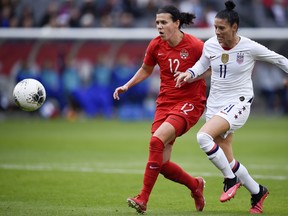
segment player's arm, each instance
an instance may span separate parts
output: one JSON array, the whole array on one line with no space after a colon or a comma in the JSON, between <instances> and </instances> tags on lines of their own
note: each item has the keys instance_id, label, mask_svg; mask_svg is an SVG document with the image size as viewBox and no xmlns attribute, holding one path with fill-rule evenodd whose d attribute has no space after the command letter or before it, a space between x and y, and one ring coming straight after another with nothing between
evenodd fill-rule
<instances>
[{"instance_id":1,"label":"player's arm","mask_svg":"<svg viewBox=\"0 0 288 216\"><path fill-rule=\"evenodd\" d=\"M251 52L252 56L257 60L268 62L275 65L281 69L285 72L288 73L288 59L284 56L277 53L258 43L253 41L252 40L252 45Z\"/></svg>"},{"instance_id":2,"label":"player's arm","mask_svg":"<svg viewBox=\"0 0 288 216\"><path fill-rule=\"evenodd\" d=\"M208 77L211 75L210 60L205 53L205 45L202 54L200 58L195 64L192 68L188 68L184 73L182 72L176 72L174 75L176 83L175 87L179 87L180 88L183 84L187 82L190 83L194 81Z\"/></svg>"},{"instance_id":3,"label":"player's arm","mask_svg":"<svg viewBox=\"0 0 288 216\"><path fill-rule=\"evenodd\" d=\"M204 46L201 57L200 58L195 64L193 67L187 69L184 73L182 72L176 72L174 75L176 83L175 87L180 87L186 82L190 83L191 82L196 81L196 80L205 78L207 76L211 75L210 66L210 60L207 53L206 48L206 44L204 44Z\"/></svg>"},{"instance_id":4,"label":"player's arm","mask_svg":"<svg viewBox=\"0 0 288 216\"><path fill-rule=\"evenodd\" d=\"M211 68L210 68L204 72L204 73L197 77L193 78L193 76L190 71L183 72L179 72L179 71L174 74L175 79L174 79L176 82L175 87L176 87L180 88L183 84L187 82L188 83L194 82L201 79L205 79L211 76Z\"/></svg>"},{"instance_id":5,"label":"player's arm","mask_svg":"<svg viewBox=\"0 0 288 216\"><path fill-rule=\"evenodd\" d=\"M144 80L150 76L153 71L154 67L153 66L149 66L143 63L142 65L131 79L125 84L124 85L117 88L115 90L113 94L113 98L117 100L119 100L120 99L119 94L125 93L128 89L136 85Z\"/></svg>"},{"instance_id":6,"label":"player's arm","mask_svg":"<svg viewBox=\"0 0 288 216\"><path fill-rule=\"evenodd\" d=\"M191 80L187 80L187 82L190 82L188 83L193 82L201 79L205 79L211 76L211 69L209 66L209 69L204 72L204 73L197 77Z\"/></svg>"}]
</instances>

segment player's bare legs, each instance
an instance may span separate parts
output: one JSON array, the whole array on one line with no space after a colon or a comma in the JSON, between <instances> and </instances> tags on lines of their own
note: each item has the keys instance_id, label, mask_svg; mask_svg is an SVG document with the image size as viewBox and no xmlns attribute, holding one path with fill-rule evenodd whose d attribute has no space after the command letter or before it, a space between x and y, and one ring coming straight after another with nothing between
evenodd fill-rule
<instances>
[{"instance_id":1,"label":"player's bare legs","mask_svg":"<svg viewBox=\"0 0 288 216\"><path fill-rule=\"evenodd\" d=\"M229 130L230 126L228 122L223 118L219 116L215 115L209 120L204 124L197 134L197 140L199 144L201 149L206 153L209 159L222 173L224 177L224 189L220 198L220 201L223 202L229 200L235 196L238 188L240 187L240 183L237 182L237 178L230 167L230 165L222 149L218 144L215 139L217 137Z\"/></svg>"},{"instance_id":2,"label":"player's bare legs","mask_svg":"<svg viewBox=\"0 0 288 216\"><path fill-rule=\"evenodd\" d=\"M263 204L266 197L267 197L269 193L267 188L261 185L254 180L250 175L248 171L245 166L238 161L235 160L233 155L232 144L233 134L231 133L224 139L220 136L216 138L215 139L216 143L222 148L230 164L230 166L232 170L235 174L240 182L251 194L251 205L250 213L255 214L264 212L263 211Z\"/></svg>"}]
</instances>

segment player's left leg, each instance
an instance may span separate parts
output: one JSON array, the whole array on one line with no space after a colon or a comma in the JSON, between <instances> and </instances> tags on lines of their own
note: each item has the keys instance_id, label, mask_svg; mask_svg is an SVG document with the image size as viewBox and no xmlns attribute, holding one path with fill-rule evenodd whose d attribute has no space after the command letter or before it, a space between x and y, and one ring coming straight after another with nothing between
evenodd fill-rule
<instances>
[{"instance_id":1,"label":"player's left leg","mask_svg":"<svg viewBox=\"0 0 288 216\"><path fill-rule=\"evenodd\" d=\"M149 157L146 166L144 174L143 184L141 192L136 197L127 199L128 205L133 208L139 213L145 213L147 206L148 200L160 172L163 160L164 143L156 136L152 136L150 140Z\"/></svg>"},{"instance_id":2,"label":"player's left leg","mask_svg":"<svg viewBox=\"0 0 288 216\"><path fill-rule=\"evenodd\" d=\"M161 174L166 178L177 183L185 185L186 187L190 189L191 193L191 197L193 197L195 204L196 210L201 212L204 208L205 204L205 199L203 193L204 188L205 186L205 182L203 178L201 177L196 177L196 178L190 175L186 172L179 166L177 164L170 161L166 161L162 166L161 170Z\"/></svg>"},{"instance_id":3,"label":"player's left leg","mask_svg":"<svg viewBox=\"0 0 288 216\"><path fill-rule=\"evenodd\" d=\"M171 154L173 145L175 140L174 140L165 146L164 154L164 158L160 173L166 178L177 183L185 185L191 192L191 197L193 197L197 211L203 211L205 204L205 199L203 193L205 185L205 180L201 177L196 178L190 175L185 171L177 164L170 161ZM176 137L180 136L187 131L187 126L186 121L183 117L176 115L170 115L165 121L170 123L175 129Z\"/></svg>"},{"instance_id":4,"label":"player's left leg","mask_svg":"<svg viewBox=\"0 0 288 216\"><path fill-rule=\"evenodd\" d=\"M259 186L251 177L248 173L247 169L243 166L234 167L234 164L231 165L231 163L234 159L232 147L232 142L233 132L238 129L242 127L246 122L249 117L250 113L251 105L253 98L249 98L245 99L245 97L240 97L239 102L233 103L221 109L216 115L225 119L229 124L229 129L223 133L218 134L215 138L215 140L224 152L227 159L230 167L234 173L237 177L237 181L241 183L243 181L248 182L248 187L253 188L259 188ZM239 168L239 171L234 171ZM241 179L238 178L243 178Z\"/></svg>"},{"instance_id":5,"label":"player's left leg","mask_svg":"<svg viewBox=\"0 0 288 216\"><path fill-rule=\"evenodd\" d=\"M201 149L206 153L208 158L222 173L224 177L224 184L223 191L220 197L220 202L224 202L229 200L235 196L237 191L240 186L240 183L237 183L237 178L231 169L228 161L222 149L214 139L229 130L230 125L228 121L220 116L215 115L204 124L197 134L197 140Z\"/></svg>"},{"instance_id":6,"label":"player's left leg","mask_svg":"<svg viewBox=\"0 0 288 216\"><path fill-rule=\"evenodd\" d=\"M153 188L162 167L165 144L169 143L175 139L175 129L170 123L164 122L159 127L155 132L151 138L150 141L149 154L148 161L146 165L144 176L142 189L139 195L133 198L128 198L127 201L129 206L135 209L139 213L145 213L147 206L148 201Z\"/></svg>"},{"instance_id":7,"label":"player's left leg","mask_svg":"<svg viewBox=\"0 0 288 216\"><path fill-rule=\"evenodd\" d=\"M256 214L258 213L262 213L263 211L263 206L264 200L265 200L269 193L268 189L266 187L261 185L254 180L249 173L245 166L234 159L233 160L230 164L231 167L233 171L238 178L240 182L251 194L251 204L250 213Z\"/></svg>"},{"instance_id":8,"label":"player's left leg","mask_svg":"<svg viewBox=\"0 0 288 216\"><path fill-rule=\"evenodd\" d=\"M253 179L244 165L234 159L232 148L232 140L233 134L229 134L224 140L222 137L217 137L217 143L220 145L224 152L230 164L230 167L237 177L239 181L251 194L251 204L252 206L250 210L250 213L262 213L263 211L263 203L268 194L269 193L267 188L263 186L258 183Z\"/></svg>"}]
</instances>

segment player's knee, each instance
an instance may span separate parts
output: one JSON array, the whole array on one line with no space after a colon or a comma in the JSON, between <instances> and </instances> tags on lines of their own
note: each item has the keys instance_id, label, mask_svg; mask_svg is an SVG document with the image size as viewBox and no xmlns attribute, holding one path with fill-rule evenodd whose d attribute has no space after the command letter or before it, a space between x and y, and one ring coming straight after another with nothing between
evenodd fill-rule
<instances>
[{"instance_id":1,"label":"player's knee","mask_svg":"<svg viewBox=\"0 0 288 216\"><path fill-rule=\"evenodd\" d=\"M201 149L206 153L210 151L214 146L215 145L212 137L208 134L204 132L198 132L197 135L197 142L198 142Z\"/></svg>"},{"instance_id":2,"label":"player's knee","mask_svg":"<svg viewBox=\"0 0 288 216\"><path fill-rule=\"evenodd\" d=\"M163 143L158 137L154 136L152 136L150 142L150 151L157 152L162 152L164 151L164 147L165 147Z\"/></svg>"}]
</instances>

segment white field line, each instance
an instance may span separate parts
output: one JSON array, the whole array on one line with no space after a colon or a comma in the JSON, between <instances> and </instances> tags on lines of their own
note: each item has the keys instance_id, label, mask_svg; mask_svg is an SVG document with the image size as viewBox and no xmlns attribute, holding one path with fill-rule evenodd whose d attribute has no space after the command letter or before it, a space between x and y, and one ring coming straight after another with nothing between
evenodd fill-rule
<instances>
[{"instance_id":1,"label":"white field line","mask_svg":"<svg viewBox=\"0 0 288 216\"><path fill-rule=\"evenodd\" d=\"M116 174L139 174L143 175L144 169L131 169L131 165L130 168L125 169L125 165L124 164L124 168L110 168L106 166L100 165L100 167L93 167L83 166L83 164L78 164L77 166L73 165L53 164L30 164L25 165L15 164L0 164L0 169L11 170L17 170L40 171L52 171L75 172L93 172L97 173ZM288 180L288 176L287 175L267 175L253 174L253 177L257 179L262 179L279 180L283 181ZM214 172L189 172L190 174L194 176L215 177L221 177L221 173L216 171ZM257 166L258 170L260 166ZM263 170L265 166L263 166ZM286 174L286 170L285 173Z\"/></svg>"}]
</instances>

